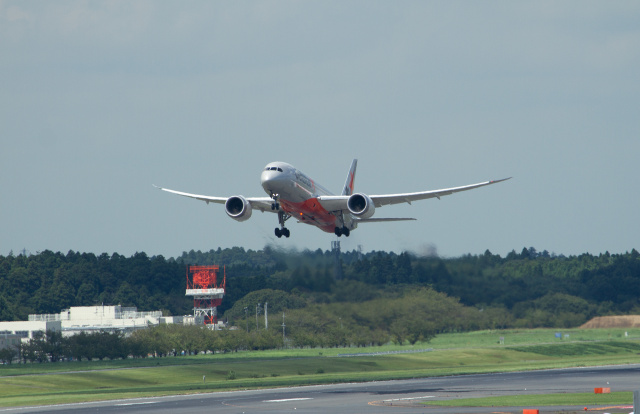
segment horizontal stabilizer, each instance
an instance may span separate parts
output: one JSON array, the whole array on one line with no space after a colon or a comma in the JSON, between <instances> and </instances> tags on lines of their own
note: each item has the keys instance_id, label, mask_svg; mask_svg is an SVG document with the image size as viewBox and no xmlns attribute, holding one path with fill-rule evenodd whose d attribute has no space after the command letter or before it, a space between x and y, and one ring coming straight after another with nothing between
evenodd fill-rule
<instances>
[{"instance_id":1,"label":"horizontal stabilizer","mask_svg":"<svg viewBox=\"0 0 640 414\"><path fill-rule=\"evenodd\" d=\"M414 218L369 218L367 219L355 219L358 223L375 222L384 222L403 221L409 221L418 220Z\"/></svg>"}]
</instances>

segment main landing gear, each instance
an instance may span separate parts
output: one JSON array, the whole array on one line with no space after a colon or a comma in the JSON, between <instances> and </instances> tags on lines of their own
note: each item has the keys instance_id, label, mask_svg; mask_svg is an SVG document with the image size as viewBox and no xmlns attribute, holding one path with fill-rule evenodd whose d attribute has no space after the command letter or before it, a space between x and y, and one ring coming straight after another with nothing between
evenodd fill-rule
<instances>
[{"instance_id":1,"label":"main landing gear","mask_svg":"<svg viewBox=\"0 0 640 414\"><path fill-rule=\"evenodd\" d=\"M291 237L290 236L290 230L285 227L281 228L275 228L275 233L276 237L280 238L283 236L285 236L287 238Z\"/></svg>"},{"instance_id":2,"label":"main landing gear","mask_svg":"<svg viewBox=\"0 0 640 414\"><path fill-rule=\"evenodd\" d=\"M337 214L337 219L338 223L342 223L341 227L336 226L334 230L334 234L338 237L340 237L343 235L348 238L350 234L350 229L344 225L345 222L344 217L341 211Z\"/></svg>"},{"instance_id":3,"label":"main landing gear","mask_svg":"<svg viewBox=\"0 0 640 414\"><path fill-rule=\"evenodd\" d=\"M334 231L335 235L339 237L343 235L348 238L350 234L350 230L345 226L341 226L343 227L336 227Z\"/></svg>"},{"instance_id":4,"label":"main landing gear","mask_svg":"<svg viewBox=\"0 0 640 414\"><path fill-rule=\"evenodd\" d=\"M285 235L286 239L290 237L290 230L285 227L285 223L291 216L285 213L281 210L278 210L278 218L280 226L280 228L275 228L274 232L276 237L280 238Z\"/></svg>"}]
</instances>

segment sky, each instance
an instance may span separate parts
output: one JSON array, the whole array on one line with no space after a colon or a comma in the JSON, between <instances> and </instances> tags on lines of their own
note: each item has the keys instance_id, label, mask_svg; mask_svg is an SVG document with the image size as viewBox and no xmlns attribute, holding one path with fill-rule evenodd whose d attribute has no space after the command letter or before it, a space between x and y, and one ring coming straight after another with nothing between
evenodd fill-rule
<instances>
[{"instance_id":1,"label":"sky","mask_svg":"<svg viewBox=\"0 0 640 414\"><path fill-rule=\"evenodd\" d=\"M528 247L566 255L620 253L640 248L640 1L442 1L188 1L78 1L32 2L1 0L0 13L0 255L47 250L176 257L186 251L232 247L328 250L336 237L307 225L287 222L292 238L275 238L276 214L254 212L250 220L239 223L227 217L223 207L158 191L151 184L187 192L217 196L264 196L259 175L269 161L289 162L335 193L340 193L352 159L358 158L355 191L378 194L440 189L508 177L510 181L446 197L376 209L376 217L415 217L418 221L362 224L347 238L340 238L342 250L411 252L452 257L489 251L502 255Z\"/></svg>"}]
</instances>

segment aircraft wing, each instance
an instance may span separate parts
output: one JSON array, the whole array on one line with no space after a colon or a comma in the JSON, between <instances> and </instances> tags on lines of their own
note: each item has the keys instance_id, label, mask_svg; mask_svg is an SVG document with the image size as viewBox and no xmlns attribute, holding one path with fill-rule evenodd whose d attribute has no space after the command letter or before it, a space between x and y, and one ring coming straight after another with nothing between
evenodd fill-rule
<instances>
[{"instance_id":1,"label":"aircraft wing","mask_svg":"<svg viewBox=\"0 0 640 414\"><path fill-rule=\"evenodd\" d=\"M160 187L154 185L154 187L167 192L179 195L204 201L208 204L211 203L221 204L225 204L228 198L229 197L218 197L194 194L190 193L182 192ZM270 197L247 197L246 200L250 203L252 207L261 211L272 211L271 208L273 201Z\"/></svg>"},{"instance_id":2,"label":"aircraft wing","mask_svg":"<svg viewBox=\"0 0 640 414\"><path fill-rule=\"evenodd\" d=\"M489 181L468 185L444 189L410 193L389 194L381 195L370 195L369 197L373 202L376 207L381 207L385 205L404 203L409 203L420 200L432 198L438 198L458 192L465 191L505 181L512 177L502 179ZM347 203L349 196L345 195L339 196L334 195L330 196L320 196L318 199L323 207L328 211L348 210Z\"/></svg>"},{"instance_id":3,"label":"aircraft wing","mask_svg":"<svg viewBox=\"0 0 640 414\"><path fill-rule=\"evenodd\" d=\"M488 181L474 184L451 188L427 191L410 193L379 195L373 195L369 196L376 207L380 207L386 205L405 203L405 202L411 204L411 202L431 198L439 198L443 196L450 195L458 192L465 191L505 181L511 178L511 177L503 179Z\"/></svg>"}]
</instances>

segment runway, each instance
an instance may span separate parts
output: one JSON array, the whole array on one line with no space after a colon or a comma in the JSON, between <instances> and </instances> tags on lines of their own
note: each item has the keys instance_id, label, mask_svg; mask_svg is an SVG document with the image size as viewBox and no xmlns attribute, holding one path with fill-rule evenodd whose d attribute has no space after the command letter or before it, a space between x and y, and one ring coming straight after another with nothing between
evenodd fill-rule
<instances>
[{"instance_id":1,"label":"runway","mask_svg":"<svg viewBox=\"0 0 640 414\"><path fill-rule=\"evenodd\" d=\"M447 414L486 413L522 413L522 407L456 408L421 406L420 401L509 395L592 392L594 387L610 387L612 392L640 390L640 365L595 367L492 374L456 376L407 380L310 386L291 388L210 393L193 395L121 400L95 403L69 404L57 406L14 408L1 408L0 413L81 413L167 413L174 414L197 413L235 414L292 412L297 414L318 413L345 414L372 413L391 413L395 414L412 413ZM539 408L540 412L583 411L584 407L523 407L529 408ZM614 412L632 412L632 408L615 409ZM590 406L589 411L598 411L598 407Z\"/></svg>"}]
</instances>

